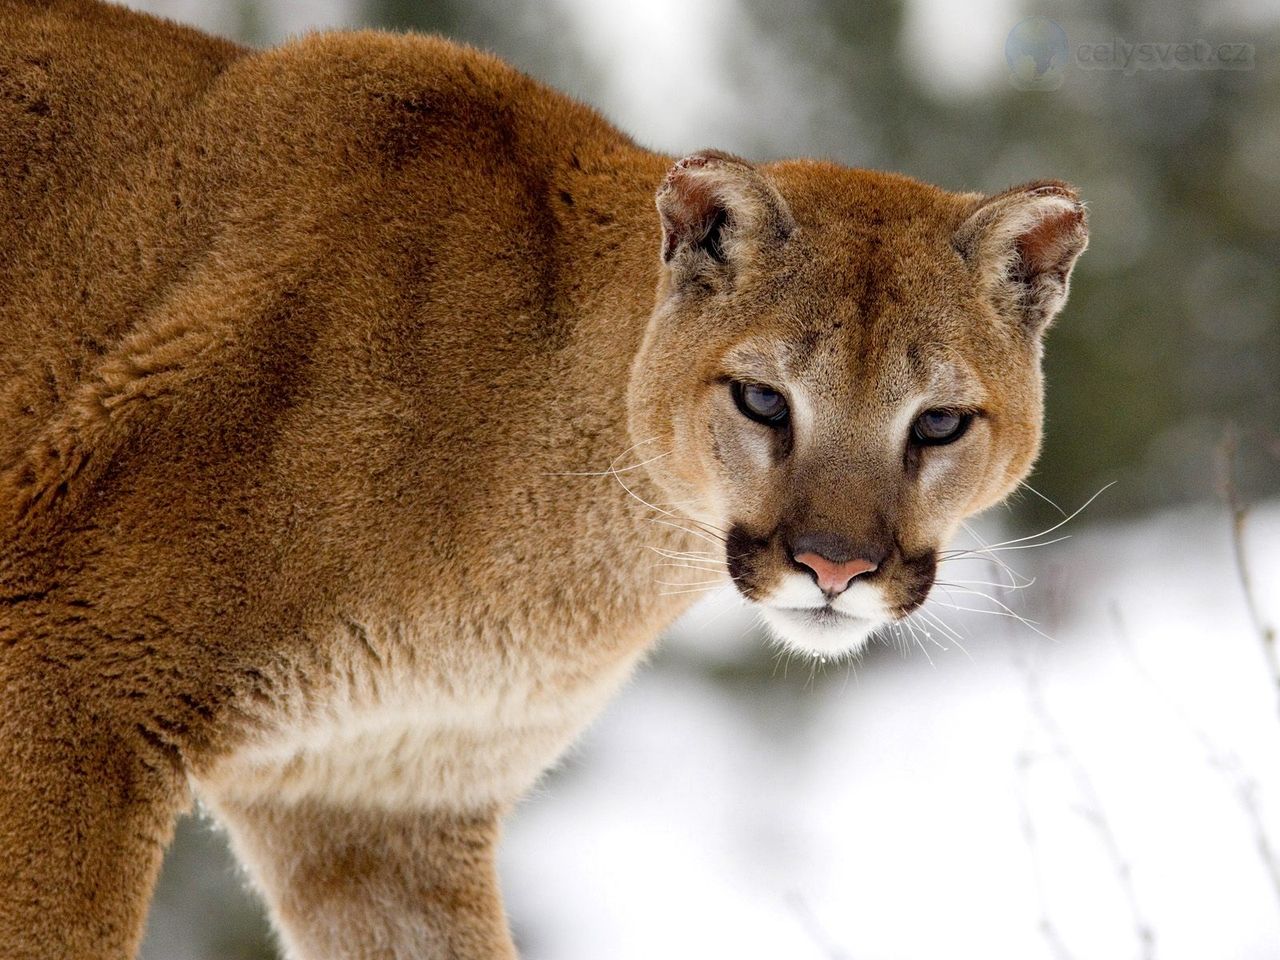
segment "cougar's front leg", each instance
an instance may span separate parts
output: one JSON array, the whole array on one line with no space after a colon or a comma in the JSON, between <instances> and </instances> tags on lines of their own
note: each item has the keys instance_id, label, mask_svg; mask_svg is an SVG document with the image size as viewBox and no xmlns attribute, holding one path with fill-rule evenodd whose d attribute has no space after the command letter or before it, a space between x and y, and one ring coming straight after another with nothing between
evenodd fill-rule
<instances>
[{"instance_id":1,"label":"cougar's front leg","mask_svg":"<svg viewBox=\"0 0 1280 960\"><path fill-rule=\"evenodd\" d=\"M134 723L121 721L109 696L86 697L73 688L65 671L0 655L0 955L7 960L132 960L138 948L150 895L177 813L188 797L185 778L171 751Z\"/></svg>"},{"instance_id":2,"label":"cougar's front leg","mask_svg":"<svg viewBox=\"0 0 1280 960\"><path fill-rule=\"evenodd\" d=\"M494 856L500 827L496 813L465 815L440 813L352 810L309 801L293 804L272 801L245 805L219 803L216 808L232 834L233 846L260 886L291 960L510 960L515 957L498 888Z\"/></svg>"}]
</instances>

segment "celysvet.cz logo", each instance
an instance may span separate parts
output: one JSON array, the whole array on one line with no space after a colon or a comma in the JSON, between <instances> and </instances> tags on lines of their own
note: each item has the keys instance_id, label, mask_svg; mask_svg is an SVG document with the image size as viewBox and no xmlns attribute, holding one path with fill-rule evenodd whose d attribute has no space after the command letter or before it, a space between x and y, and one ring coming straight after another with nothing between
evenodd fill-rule
<instances>
[{"instance_id":1,"label":"celysvet.cz logo","mask_svg":"<svg viewBox=\"0 0 1280 960\"><path fill-rule=\"evenodd\" d=\"M1061 86L1069 69L1117 71L1129 76L1145 71L1172 70L1253 69L1255 52L1253 44L1236 42L1213 42L1203 39L1179 41L1130 41L1117 38L1071 43L1061 25L1047 17L1032 17L1019 22L1010 31L1004 44L1011 85L1021 90L1056 90Z\"/></svg>"}]
</instances>

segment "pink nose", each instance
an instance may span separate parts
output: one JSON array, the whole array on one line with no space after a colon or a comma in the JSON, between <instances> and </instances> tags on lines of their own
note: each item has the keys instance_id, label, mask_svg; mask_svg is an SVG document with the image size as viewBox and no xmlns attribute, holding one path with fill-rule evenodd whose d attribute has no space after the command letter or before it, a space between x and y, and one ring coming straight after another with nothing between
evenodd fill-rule
<instances>
[{"instance_id":1,"label":"pink nose","mask_svg":"<svg viewBox=\"0 0 1280 960\"><path fill-rule=\"evenodd\" d=\"M795 561L808 568L814 573L818 586L829 596L835 596L845 591L852 580L860 575L874 571L877 567L876 563L863 559L853 559L837 564L817 553L807 552L794 555Z\"/></svg>"}]
</instances>

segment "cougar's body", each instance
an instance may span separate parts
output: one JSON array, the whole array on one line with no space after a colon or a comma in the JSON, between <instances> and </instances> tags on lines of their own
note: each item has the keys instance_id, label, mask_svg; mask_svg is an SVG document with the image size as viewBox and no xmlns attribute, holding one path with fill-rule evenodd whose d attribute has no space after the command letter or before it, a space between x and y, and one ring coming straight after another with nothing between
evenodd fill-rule
<instances>
[{"instance_id":1,"label":"cougar's body","mask_svg":"<svg viewBox=\"0 0 1280 960\"><path fill-rule=\"evenodd\" d=\"M594 115L485 56L441 41L370 34L313 38L282 52L254 53L112 7L11 4L1 6L0 195L0 449L6 528L0 563L0 662L7 695L0 728L6 754L26 740L35 778L57 770L41 808L3 811L0 834L34 832L66 871L19 874L35 904L62 898L61 877L99 891L138 886L113 870L155 871L189 775L214 807L271 801L484 813L511 802L559 752L677 607L649 589L645 544L671 539L634 523L625 493L601 473L626 449L625 384L657 284L658 227L650 198L669 162L640 150ZM107 787L127 837L107 838L78 817L88 791ZM79 763L132 769L77 785L61 767ZM42 912L52 929L34 931L31 956L57 956L57 916ZM621 534L635 544L605 564L596 546ZM133 943L141 902L119 932L117 954ZM0 791L0 807L30 798ZM105 930L84 941L108 949Z\"/></svg>"},{"instance_id":2,"label":"cougar's body","mask_svg":"<svg viewBox=\"0 0 1280 960\"><path fill-rule=\"evenodd\" d=\"M225 824L295 959L512 956L492 867L499 817L567 745L684 605L712 560L673 565L654 586L659 551L688 559L723 536L765 544L769 526L729 516L730 484L696 486L718 465L742 477L726 427L704 437L661 404L663 385L691 397L719 383L693 348L671 354L653 325L702 296L724 295L726 264L776 339L794 334L796 310L782 321L769 283L734 258L786 237L818 236L825 252L899 264L905 254L868 241L865 211L948 260L945 276L967 276L952 235L979 202L900 178L803 163L766 175L717 153L680 165L638 146L594 113L484 54L434 38L368 33L318 35L259 52L97 2L0 2L0 820L0 943L14 960L131 957L174 817L198 794ZM1030 332L980 338L996 371L1027 355L986 475L948 508L958 516L998 499L1027 470L1038 442L1038 342ZM714 227L695 178L719 169L745 184ZM792 239L788 276L818 291L828 264ZM869 319L903 292L863 283L848 308ZM692 490L711 505L670 515L648 509ZM852 212L830 237L809 228L832 202ZM645 464L668 455L686 465L660 476ZM855 354L879 351L868 319ZM673 446L706 438L706 461ZM910 535L895 534L909 568Z\"/></svg>"}]
</instances>

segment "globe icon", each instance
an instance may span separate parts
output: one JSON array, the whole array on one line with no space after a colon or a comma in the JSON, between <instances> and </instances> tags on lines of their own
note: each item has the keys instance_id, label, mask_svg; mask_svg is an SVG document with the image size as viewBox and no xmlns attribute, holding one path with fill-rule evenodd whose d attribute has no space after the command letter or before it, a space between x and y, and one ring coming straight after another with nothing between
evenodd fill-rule
<instances>
[{"instance_id":1,"label":"globe icon","mask_svg":"<svg viewBox=\"0 0 1280 960\"><path fill-rule=\"evenodd\" d=\"M1068 39L1065 31L1056 21L1043 17L1031 17L1018 23L1010 30L1005 43L1005 55L1012 85L1021 90L1056 90L1062 85L1069 54Z\"/></svg>"}]
</instances>

